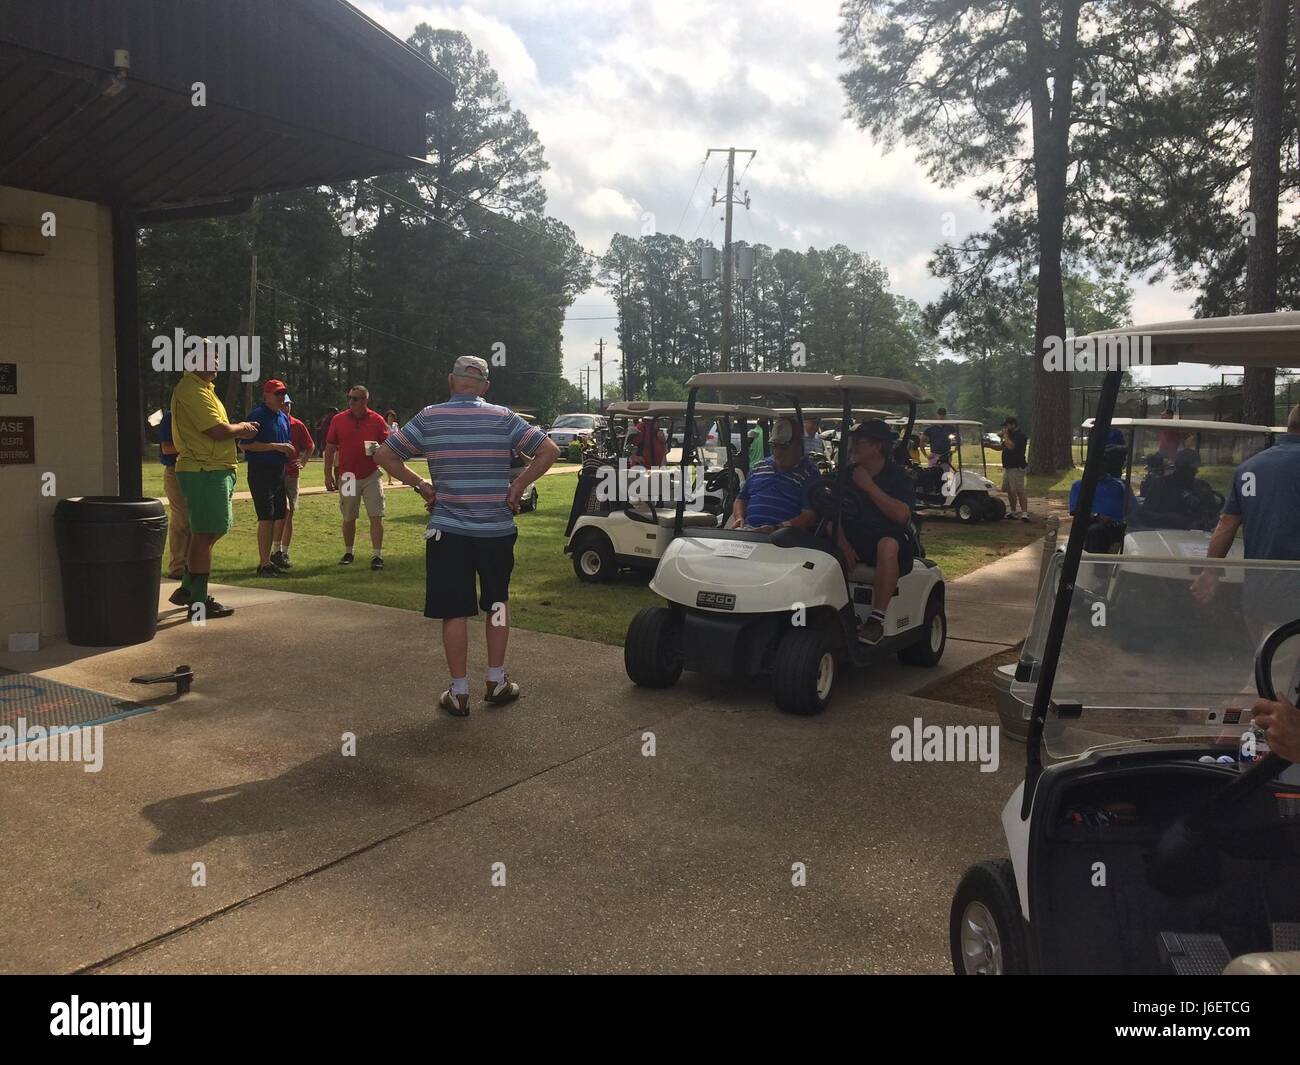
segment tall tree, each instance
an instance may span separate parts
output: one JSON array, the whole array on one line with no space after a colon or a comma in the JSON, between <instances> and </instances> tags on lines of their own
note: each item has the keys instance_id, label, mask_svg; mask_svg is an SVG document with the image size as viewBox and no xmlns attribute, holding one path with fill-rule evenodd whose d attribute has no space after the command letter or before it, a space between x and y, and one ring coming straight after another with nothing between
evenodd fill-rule
<instances>
[{"instance_id":1,"label":"tall tree","mask_svg":"<svg viewBox=\"0 0 1300 1065\"><path fill-rule=\"evenodd\" d=\"M1143 84L1168 62L1177 24L1169 3L1106 4L1085 0L846 0L841 10L841 57L850 67L842 76L851 116L889 147L901 139L913 147L932 178L948 185L968 177L992 178L977 194L998 216L1018 216L1026 222L1016 231L1033 242L1037 299L1033 367L1035 440L1030 467L1047 473L1072 464L1068 374L1047 371L1042 360L1046 339L1066 336L1063 257L1080 234L1071 232L1071 218L1083 196L1105 202L1104 185L1081 185L1079 173L1104 174L1108 164L1123 165L1095 141L1091 144L1104 158L1085 159L1073 141L1076 127L1106 109L1106 90Z\"/></svg>"}]
</instances>

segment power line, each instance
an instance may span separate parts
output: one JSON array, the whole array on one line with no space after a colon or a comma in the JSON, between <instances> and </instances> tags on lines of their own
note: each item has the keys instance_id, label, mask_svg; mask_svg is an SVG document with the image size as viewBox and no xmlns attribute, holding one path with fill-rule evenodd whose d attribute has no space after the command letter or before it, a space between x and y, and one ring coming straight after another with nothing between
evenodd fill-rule
<instances>
[{"instance_id":1,"label":"power line","mask_svg":"<svg viewBox=\"0 0 1300 1065\"><path fill-rule=\"evenodd\" d=\"M672 232L673 235L678 235L683 221L695 194L697 190L707 164L707 155L702 161L692 189L688 196L679 220Z\"/></svg>"}]
</instances>

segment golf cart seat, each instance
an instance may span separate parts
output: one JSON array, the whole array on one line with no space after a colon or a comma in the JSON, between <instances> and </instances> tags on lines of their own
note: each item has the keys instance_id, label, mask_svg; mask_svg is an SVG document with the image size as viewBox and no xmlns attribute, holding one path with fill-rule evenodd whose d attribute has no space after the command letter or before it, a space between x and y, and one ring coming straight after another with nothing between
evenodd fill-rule
<instances>
[{"instance_id":1,"label":"golf cart seat","mask_svg":"<svg viewBox=\"0 0 1300 1065\"><path fill-rule=\"evenodd\" d=\"M647 504L639 503L628 507L629 515L647 522L657 522L658 526L671 528L675 525L676 507L660 507L654 512ZM684 528L697 527L717 527L717 516L708 512L686 511L683 516L683 524Z\"/></svg>"}]
</instances>

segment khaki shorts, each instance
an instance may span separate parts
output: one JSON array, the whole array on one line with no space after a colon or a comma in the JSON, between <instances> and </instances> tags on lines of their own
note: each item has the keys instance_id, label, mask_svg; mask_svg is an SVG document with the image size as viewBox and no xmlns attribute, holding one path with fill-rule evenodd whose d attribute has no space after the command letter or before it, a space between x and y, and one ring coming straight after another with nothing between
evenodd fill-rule
<instances>
[{"instance_id":1,"label":"khaki shorts","mask_svg":"<svg viewBox=\"0 0 1300 1065\"><path fill-rule=\"evenodd\" d=\"M355 479L346 475L340 478L339 489L340 511L344 521L352 521L357 519L363 498L368 518L384 517L385 511L385 500L380 481L381 471L377 470L364 479Z\"/></svg>"},{"instance_id":2,"label":"khaki shorts","mask_svg":"<svg viewBox=\"0 0 1300 1065\"><path fill-rule=\"evenodd\" d=\"M1004 468L1004 476L1002 490L1007 493L1014 492L1024 494L1026 485L1026 470L1022 468Z\"/></svg>"},{"instance_id":3,"label":"khaki shorts","mask_svg":"<svg viewBox=\"0 0 1300 1065\"><path fill-rule=\"evenodd\" d=\"M287 513L292 513L296 511L299 491L299 477L286 475L284 479L285 501L285 508Z\"/></svg>"}]
</instances>

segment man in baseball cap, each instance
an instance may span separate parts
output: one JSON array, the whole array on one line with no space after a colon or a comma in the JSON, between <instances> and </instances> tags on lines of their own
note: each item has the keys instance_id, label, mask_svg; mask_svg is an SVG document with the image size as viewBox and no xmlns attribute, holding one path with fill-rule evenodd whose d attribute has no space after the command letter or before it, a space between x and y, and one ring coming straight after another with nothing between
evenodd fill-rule
<instances>
[{"instance_id":1,"label":"man in baseball cap","mask_svg":"<svg viewBox=\"0 0 1300 1065\"><path fill-rule=\"evenodd\" d=\"M439 698L439 706L452 716L463 717L470 713L468 669L468 618L486 611L487 674L484 702L501 705L512 702L521 695L521 686L506 675L505 663L509 633L509 589L517 530L513 519L525 491L559 457L558 447L536 426L527 423L509 408L487 402L483 397L489 388L488 362L476 356L460 356L448 376L449 401L425 407L380 446L374 459L389 475L420 492L431 513L426 533L426 617L440 620L450 682ZM431 480L422 479L404 464L420 456L427 462ZM512 480L511 459L515 454L531 460Z\"/></svg>"},{"instance_id":2,"label":"man in baseball cap","mask_svg":"<svg viewBox=\"0 0 1300 1065\"><path fill-rule=\"evenodd\" d=\"M286 508L285 466L298 456L292 440L289 418L283 407L288 390L283 381L272 378L264 383L262 402L249 413L247 421L257 423L259 427L256 437L239 443L246 456L247 480L258 521L257 533L259 560L256 576L277 577L281 575L281 545Z\"/></svg>"},{"instance_id":3,"label":"man in baseball cap","mask_svg":"<svg viewBox=\"0 0 1300 1065\"><path fill-rule=\"evenodd\" d=\"M912 478L892 460L893 449L898 440L897 432L881 419L867 419L852 430L851 437L854 466L850 485L858 506L845 509L854 516L845 518L837 530L839 547L850 570L860 562L874 568L871 614L860 627L858 637L861 642L873 645L884 639L886 615L900 577L910 572L914 561L908 529L916 502Z\"/></svg>"},{"instance_id":4,"label":"man in baseball cap","mask_svg":"<svg viewBox=\"0 0 1300 1065\"><path fill-rule=\"evenodd\" d=\"M816 515L809 504L808 491L819 476L817 468L803 453L803 429L794 419L786 417L773 422L770 438L772 454L754 465L733 506L731 527L770 531L782 526L811 527L816 523Z\"/></svg>"}]
</instances>

